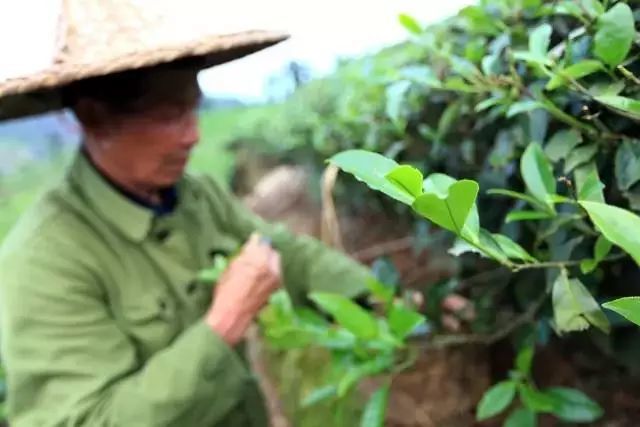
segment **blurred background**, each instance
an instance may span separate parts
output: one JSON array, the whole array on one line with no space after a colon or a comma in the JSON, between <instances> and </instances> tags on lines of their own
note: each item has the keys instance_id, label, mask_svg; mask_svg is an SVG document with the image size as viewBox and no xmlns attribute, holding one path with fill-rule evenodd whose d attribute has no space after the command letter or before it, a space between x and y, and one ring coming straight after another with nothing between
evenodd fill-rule
<instances>
[{"instance_id":1,"label":"blurred background","mask_svg":"<svg viewBox=\"0 0 640 427\"><path fill-rule=\"evenodd\" d=\"M326 174L326 159L342 150L364 147L429 172L444 172L456 178L476 178L483 190L496 187L524 191L518 161L530 141L549 141L558 130L591 126L617 142L582 152L572 168L598 157L608 202L640 212L640 153L636 131L640 112L613 115L559 82L544 109L529 98L544 88L548 76L534 67L514 63L510 53L536 49L528 42L534 28L543 22L553 26L543 53L571 37L572 43L556 56L558 68L590 57L599 15L617 2L634 6L635 26L640 16L637 3L600 0L553 1L533 0L327 0L315 3L278 0L257 4L248 20L258 26L286 30L293 37L284 43L245 58L201 72L199 79L205 96L201 109L201 138L189 165L190 172L214 175L237 194L249 208L269 220L285 222L297 233L310 234L370 265L382 281L423 292L430 331L451 331L464 337L422 354L414 367L395 381L387 416L388 426L460 427L502 425L502 419L476 424L476 406L489 386L510 376L520 344L533 336L536 350L533 370L540 387L561 385L583 390L603 407L572 394L571 406L563 400L564 421L538 401L540 426L589 425L620 427L640 425L639 371L640 335L619 317L608 316L615 331L609 336L592 332L556 336L552 327L553 310L542 289L549 278L542 269L515 275L498 269L486 259L452 254L453 238L350 177ZM50 185L61 177L80 140L78 128L70 113L59 112L0 123L0 241L24 210ZM333 404L303 405L304 397L333 376L324 353L317 351L271 351L256 341L253 361L267 391L276 427L327 427L337 411ZM479 205L484 227L504 233L531 250L562 259L591 256L594 236L579 236L563 222L504 222L505 216L524 205L480 195ZM14 73L17 66L38 67L50 51L38 41L53 28L46 2L25 0L10 4L11 13L0 13L0 75ZM583 279L599 302L615 295L640 295L640 275L634 262L621 258ZM640 97L640 39L636 33L623 71L587 75L580 90ZM454 290L474 300L477 315L471 323L458 319L442 326L440 301ZM358 426L363 399L354 395L352 406L340 406L343 426ZM570 176L569 161L558 156L554 161ZM536 426L525 420L507 427ZM365 394L374 388L365 381L360 390ZM27 51L32 62L18 61Z\"/></svg>"}]
</instances>

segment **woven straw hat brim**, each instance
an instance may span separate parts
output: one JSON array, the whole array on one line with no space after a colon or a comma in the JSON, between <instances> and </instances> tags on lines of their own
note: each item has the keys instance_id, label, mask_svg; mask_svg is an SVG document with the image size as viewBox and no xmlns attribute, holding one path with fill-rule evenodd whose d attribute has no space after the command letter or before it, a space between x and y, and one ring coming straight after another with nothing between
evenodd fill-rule
<instances>
[{"instance_id":1,"label":"woven straw hat brim","mask_svg":"<svg viewBox=\"0 0 640 427\"><path fill-rule=\"evenodd\" d=\"M240 29L236 22L246 15L240 0L236 0L233 6L210 0L62 0L56 38L56 51L50 66L24 75L12 76L0 82L0 120L41 113L62 107L58 89L74 81L167 63L181 59L194 57L202 60L197 63L203 68L222 64L262 50L288 39L288 34L276 31L248 29Z\"/></svg>"},{"instance_id":2,"label":"woven straw hat brim","mask_svg":"<svg viewBox=\"0 0 640 427\"><path fill-rule=\"evenodd\" d=\"M105 75L123 71L161 64L188 57L203 57L203 68L219 65L259 51L287 39L286 34L263 31L253 31L243 33L220 36L215 35L190 44L163 47L147 52L134 52L117 57L91 63L71 63L57 64L48 69L35 74L11 79L0 83L0 97L44 89L54 88L77 80Z\"/></svg>"}]
</instances>

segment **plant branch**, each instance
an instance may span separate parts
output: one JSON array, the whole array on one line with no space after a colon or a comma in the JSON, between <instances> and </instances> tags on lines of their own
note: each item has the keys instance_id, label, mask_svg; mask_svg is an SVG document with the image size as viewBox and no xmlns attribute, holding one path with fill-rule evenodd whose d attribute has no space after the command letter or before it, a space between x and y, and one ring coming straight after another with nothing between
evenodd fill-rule
<instances>
[{"instance_id":1,"label":"plant branch","mask_svg":"<svg viewBox=\"0 0 640 427\"><path fill-rule=\"evenodd\" d=\"M419 347L425 350L432 349L441 349L465 345L482 345L489 346L505 338L522 326L533 321L537 313L544 303L547 297L547 292L543 292L538 298L526 311L507 322L500 328L490 334L483 334L443 335L434 337L431 341L423 343Z\"/></svg>"},{"instance_id":2,"label":"plant branch","mask_svg":"<svg viewBox=\"0 0 640 427\"><path fill-rule=\"evenodd\" d=\"M565 268L567 267L580 265L584 260L568 260L566 261L555 261L536 263L519 265L512 270L515 272L517 272L528 269L560 268ZM601 262L610 262L622 259L627 255L622 253L620 254L614 255L603 259Z\"/></svg>"},{"instance_id":3,"label":"plant branch","mask_svg":"<svg viewBox=\"0 0 640 427\"><path fill-rule=\"evenodd\" d=\"M640 79L637 77L630 71L625 67L623 65L619 65L617 68L621 73L624 77L628 79L637 85L640 85Z\"/></svg>"},{"instance_id":4,"label":"plant branch","mask_svg":"<svg viewBox=\"0 0 640 427\"><path fill-rule=\"evenodd\" d=\"M405 237L377 244L358 251L352 254L352 257L360 261L368 261L390 253L393 253L409 249L413 246L415 239L413 236L407 236Z\"/></svg>"}]
</instances>

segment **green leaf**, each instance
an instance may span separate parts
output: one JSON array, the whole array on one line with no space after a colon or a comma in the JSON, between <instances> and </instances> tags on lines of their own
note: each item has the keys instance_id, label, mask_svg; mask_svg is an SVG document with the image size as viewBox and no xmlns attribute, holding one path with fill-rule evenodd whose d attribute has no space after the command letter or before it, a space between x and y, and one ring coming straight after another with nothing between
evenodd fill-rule
<instances>
[{"instance_id":1,"label":"green leaf","mask_svg":"<svg viewBox=\"0 0 640 427\"><path fill-rule=\"evenodd\" d=\"M500 52L496 52L489 55L484 56L481 61L481 69L485 75L495 75L499 74L500 60Z\"/></svg>"},{"instance_id":2,"label":"green leaf","mask_svg":"<svg viewBox=\"0 0 640 427\"><path fill-rule=\"evenodd\" d=\"M537 423L536 417L536 413L526 408L519 408L511 413L505 422L503 427L536 427Z\"/></svg>"},{"instance_id":3,"label":"green leaf","mask_svg":"<svg viewBox=\"0 0 640 427\"><path fill-rule=\"evenodd\" d=\"M546 206L548 212L555 213L554 206L549 197L556 192L556 185L551 166L540 145L536 143L531 143L525 151L521 159L520 167L522 176L529 191L536 199Z\"/></svg>"},{"instance_id":4,"label":"green leaf","mask_svg":"<svg viewBox=\"0 0 640 427\"><path fill-rule=\"evenodd\" d=\"M556 387L545 390L545 394L551 397L555 402L555 407L552 413L561 420L566 422L581 423L593 422L599 419L604 413L603 409L595 402L579 390L562 387Z\"/></svg>"},{"instance_id":5,"label":"green leaf","mask_svg":"<svg viewBox=\"0 0 640 427\"><path fill-rule=\"evenodd\" d=\"M454 122L459 118L460 114L463 104L462 102L454 102L449 104L440 117L438 124L437 131L437 136L439 140L445 137L449 132Z\"/></svg>"},{"instance_id":6,"label":"green leaf","mask_svg":"<svg viewBox=\"0 0 640 427\"><path fill-rule=\"evenodd\" d=\"M516 365L517 369L522 375L527 376L530 374L534 353L534 346L524 346L519 352L516 358Z\"/></svg>"},{"instance_id":7,"label":"green leaf","mask_svg":"<svg viewBox=\"0 0 640 427\"><path fill-rule=\"evenodd\" d=\"M596 241L594 252L594 258L599 261L601 261L607 256L611 249L612 245L604 236L600 235Z\"/></svg>"},{"instance_id":8,"label":"green leaf","mask_svg":"<svg viewBox=\"0 0 640 427\"><path fill-rule=\"evenodd\" d=\"M472 85L468 85L462 77L458 76L454 76L447 79L444 83L443 87L448 90L459 91L465 93L474 93L478 91Z\"/></svg>"},{"instance_id":9,"label":"green leaf","mask_svg":"<svg viewBox=\"0 0 640 427\"><path fill-rule=\"evenodd\" d=\"M597 168L594 161L577 168L574 170L575 182L578 193L578 199L581 200L599 202L604 203L604 199L603 190L605 186L600 180Z\"/></svg>"},{"instance_id":10,"label":"green leaf","mask_svg":"<svg viewBox=\"0 0 640 427\"><path fill-rule=\"evenodd\" d=\"M534 56L541 57L546 57L549 49L550 42L552 31L552 27L548 24L543 24L532 31L532 32L529 38L529 50Z\"/></svg>"},{"instance_id":11,"label":"green leaf","mask_svg":"<svg viewBox=\"0 0 640 427\"><path fill-rule=\"evenodd\" d=\"M395 291L393 286L389 286L379 281L374 278L369 278L366 283L369 290L373 296L385 304L385 306L392 300L394 295Z\"/></svg>"},{"instance_id":12,"label":"green leaf","mask_svg":"<svg viewBox=\"0 0 640 427\"><path fill-rule=\"evenodd\" d=\"M460 236L463 227L474 205L479 190L479 186L475 181L467 180L462 180L454 182L447 187L443 185L444 181L442 174L433 174L426 179L424 185L424 194L414 200L413 208L417 213L428 219L441 227L454 232Z\"/></svg>"},{"instance_id":13,"label":"green leaf","mask_svg":"<svg viewBox=\"0 0 640 427\"><path fill-rule=\"evenodd\" d=\"M463 237L475 243L478 241L480 229L479 216L477 205L474 203L465 222L461 235Z\"/></svg>"},{"instance_id":14,"label":"green leaf","mask_svg":"<svg viewBox=\"0 0 640 427\"><path fill-rule=\"evenodd\" d=\"M579 201L580 205L586 210L593 222L607 239L624 250L631 255L636 262L640 265L640 217L627 210L602 203L583 201Z\"/></svg>"},{"instance_id":15,"label":"green leaf","mask_svg":"<svg viewBox=\"0 0 640 427\"><path fill-rule=\"evenodd\" d=\"M635 27L633 13L630 7L626 3L618 3L605 13L599 17L597 24L597 30L594 40L594 55L610 66L614 67L622 63L629 53L635 34Z\"/></svg>"},{"instance_id":16,"label":"green leaf","mask_svg":"<svg viewBox=\"0 0 640 427\"><path fill-rule=\"evenodd\" d=\"M546 212L534 211L511 211L506 217L504 222L509 223L517 221L534 220L540 220L549 219L553 217L552 215Z\"/></svg>"},{"instance_id":17,"label":"green leaf","mask_svg":"<svg viewBox=\"0 0 640 427\"><path fill-rule=\"evenodd\" d=\"M400 165L387 174L386 177L389 181L396 185L407 193L412 195L414 198L419 196L422 194L423 176L419 170L409 165Z\"/></svg>"},{"instance_id":18,"label":"green leaf","mask_svg":"<svg viewBox=\"0 0 640 427\"><path fill-rule=\"evenodd\" d=\"M495 259L495 260L504 264L509 262L507 255L503 252L499 244L490 232L485 229L481 228L479 234L479 240L477 244L484 254L489 257Z\"/></svg>"},{"instance_id":19,"label":"green leaf","mask_svg":"<svg viewBox=\"0 0 640 427\"><path fill-rule=\"evenodd\" d=\"M384 427L384 423L388 402L390 386L387 384L377 390L373 393L364 409L360 426L363 427Z\"/></svg>"},{"instance_id":20,"label":"green leaf","mask_svg":"<svg viewBox=\"0 0 640 427\"><path fill-rule=\"evenodd\" d=\"M387 354L382 354L373 359L349 369L343 377L338 385L337 392L338 397L343 397L359 382L364 378L377 375L390 368L393 364L393 357Z\"/></svg>"},{"instance_id":21,"label":"green leaf","mask_svg":"<svg viewBox=\"0 0 640 427\"><path fill-rule=\"evenodd\" d=\"M466 22L470 30L475 33L494 35L500 31L496 25L494 17L489 14L483 7L475 6L469 6L462 9L459 13L460 16L466 19Z\"/></svg>"},{"instance_id":22,"label":"green leaf","mask_svg":"<svg viewBox=\"0 0 640 427\"><path fill-rule=\"evenodd\" d=\"M479 71L474 64L467 60L463 58L455 56L450 56L449 59L452 67L455 72L461 76L471 81L481 73Z\"/></svg>"},{"instance_id":23,"label":"green leaf","mask_svg":"<svg viewBox=\"0 0 640 427\"><path fill-rule=\"evenodd\" d=\"M556 162L567 157L570 154L574 147L578 146L582 141L582 135L574 129L570 129L566 130L563 130L556 132L545 147L544 152L552 162Z\"/></svg>"},{"instance_id":24,"label":"green leaf","mask_svg":"<svg viewBox=\"0 0 640 427\"><path fill-rule=\"evenodd\" d=\"M551 201L554 203L573 203L573 201L571 198L564 196L556 194L554 194L550 196Z\"/></svg>"},{"instance_id":25,"label":"green leaf","mask_svg":"<svg viewBox=\"0 0 640 427\"><path fill-rule=\"evenodd\" d=\"M532 53L528 51L517 51L513 53L514 59L524 61L531 65L539 67L544 66L550 66L553 64L549 58Z\"/></svg>"},{"instance_id":26,"label":"green leaf","mask_svg":"<svg viewBox=\"0 0 640 427\"><path fill-rule=\"evenodd\" d=\"M386 88L386 114L391 120L400 130L404 130L406 123L406 118L404 117L406 106L406 95L411 86L411 82L406 80L397 80Z\"/></svg>"},{"instance_id":27,"label":"green leaf","mask_svg":"<svg viewBox=\"0 0 640 427\"><path fill-rule=\"evenodd\" d=\"M438 78L433 69L425 65L410 65L404 67L400 70L400 74L402 78L406 79L423 86L428 87L441 87L442 85L441 81Z\"/></svg>"},{"instance_id":28,"label":"green leaf","mask_svg":"<svg viewBox=\"0 0 640 427\"><path fill-rule=\"evenodd\" d=\"M396 162L379 154L363 150L348 150L337 154L330 158L329 162L337 166L342 170L351 174L374 190L380 191L392 198L408 205L412 204L415 198L412 194L402 189L395 184L391 182L386 178L388 174L399 166Z\"/></svg>"},{"instance_id":29,"label":"green leaf","mask_svg":"<svg viewBox=\"0 0 640 427\"><path fill-rule=\"evenodd\" d=\"M571 151L567 158L565 162L564 171L567 175L577 167L586 163L590 161L598 151L598 147L596 143L590 144L579 147Z\"/></svg>"},{"instance_id":30,"label":"green leaf","mask_svg":"<svg viewBox=\"0 0 640 427\"><path fill-rule=\"evenodd\" d=\"M605 12L604 6L600 0L581 0L582 5L586 10L590 17L597 18Z\"/></svg>"},{"instance_id":31,"label":"green leaf","mask_svg":"<svg viewBox=\"0 0 640 427\"><path fill-rule=\"evenodd\" d=\"M582 11L578 3L574 0L566 0L555 7L555 12L558 14L565 14L577 17L582 17Z\"/></svg>"},{"instance_id":32,"label":"green leaf","mask_svg":"<svg viewBox=\"0 0 640 427\"><path fill-rule=\"evenodd\" d=\"M515 397L516 385L514 381L504 381L494 385L488 390L484 394L478 406L476 418L479 422L490 418L500 413L509 406Z\"/></svg>"},{"instance_id":33,"label":"green leaf","mask_svg":"<svg viewBox=\"0 0 640 427\"><path fill-rule=\"evenodd\" d=\"M486 39L482 38L477 38L472 40L465 46L464 53L465 58L471 62L475 63L482 60L483 57L486 53Z\"/></svg>"},{"instance_id":34,"label":"green leaf","mask_svg":"<svg viewBox=\"0 0 640 427\"><path fill-rule=\"evenodd\" d=\"M529 195L505 189L492 189L487 191L487 194L494 195L501 195L525 201L534 207L538 207L539 209L544 210L546 206L542 204L537 200Z\"/></svg>"},{"instance_id":35,"label":"green leaf","mask_svg":"<svg viewBox=\"0 0 640 427\"><path fill-rule=\"evenodd\" d=\"M542 104L537 101L533 100L523 100L512 104L507 112L506 117L510 118L514 116L525 112L529 112L533 110L543 108Z\"/></svg>"},{"instance_id":36,"label":"green leaf","mask_svg":"<svg viewBox=\"0 0 640 427\"><path fill-rule=\"evenodd\" d=\"M580 269L583 274L588 274L590 273L597 268L598 264L596 260L594 259L585 259L580 262Z\"/></svg>"},{"instance_id":37,"label":"green leaf","mask_svg":"<svg viewBox=\"0 0 640 427\"><path fill-rule=\"evenodd\" d=\"M434 193L442 198L446 198L449 192L450 187L457 182L455 179L445 174L439 173L433 173L426 178L423 183L423 189L424 193Z\"/></svg>"},{"instance_id":38,"label":"green leaf","mask_svg":"<svg viewBox=\"0 0 640 427\"><path fill-rule=\"evenodd\" d=\"M228 259L221 255L216 255L214 259L213 264L210 268L200 271L198 275L198 281L204 283L211 285L218 281L219 278L226 269L228 265Z\"/></svg>"},{"instance_id":39,"label":"green leaf","mask_svg":"<svg viewBox=\"0 0 640 427\"><path fill-rule=\"evenodd\" d=\"M470 244L466 241L462 239L457 239L452 247L448 251L448 253L454 256L460 256L466 253L476 253L481 255L485 254L478 248Z\"/></svg>"},{"instance_id":40,"label":"green leaf","mask_svg":"<svg viewBox=\"0 0 640 427\"><path fill-rule=\"evenodd\" d=\"M557 278L553 285L552 296L555 326L559 334L566 332L579 331L585 330L591 324L606 333L611 329L607 318L596 301L583 284L577 279L569 279L566 270L563 269Z\"/></svg>"},{"instance_id":41,"label":"green leaf","mask_svg":"<svg viewBox=\"0 0 640 427\"><path fill-rule=\"evenodd\" d=\"M612 82L606 81L596 82L590 86L588 90L590 95L595 96L612 96L619 95L625 88L625 82L622 80Z\"/></svg>"},{"instance_id":42,"label":"green leaf","mask_svg":"<svg viewBox=\"0 0 640 427\"><path fill-rule=\"evenodd\" d=\"M398 17L400 23L406 30L415 35L420 35L423 31L422 27L416 19L409 15L404 13L400 13Z\"/></svg>"},{"instance_id":43,"label":"green leaf","mask_svg":"<svg viewBox=\"0 0 640 427\"><path fill-rule=\"evenodd\" d=\"M609 310L611 310L617 313L636 325L640 326L640 297L626 297L618 299L603 304L603 307Z\"/></svg>"},{"instance_id":44,"label":"green leaf","mask_svg":"<svg viewBox=\"0 0 640 427\"><path fill-rule=\"evenodd\" d=\"M620 96L596 96L595 99L599 102L603 104L625 116L640 122L640 101L633 99Z\"/></svg>"},{"instance_id":45,"label":"green leaf","mask_svg":"<svg viewBox=\"0 0 640 427\"><path fill-rule=\"evenodd\" d=\"M334 317L338 324L339 324L359 338L364 339L372 339L378 334L378 326L374 317L360 306L352 301L348 298L341 295L318 292L314 292L310 294L311 300L317 304L322 309Z\"/></svg>"},{"instance_id":46,"label":"green leaf","mask_svg":"<svg viewBox=\"0 0 640 427\"><path fill-rule=\"evenodd\" d=\"M504 98L500 96L495 96L497 97L491 97L486 99L482 101L477 104L474 110L476 112L480 112L497 105L501 104L504 100Z\"/></svg>"},{"instance_id":47,"label":"green leaf","mask_svg":"<svg viewBox=\"0 0 640 427\"><path fill-rule=\"evenodd\" d=\"M608 254L612 246L611 242L610 242L601 234L596 241L594 248L594 258L582 261L580 265L581 270L583 274L591 273Z\"/></svg>"},{"instance_id":48,"label":"green leaf","mask_svg":"<svg viewBox=\"0 0 640 427\"><path fill-rule=\"evenodd\" d=\"M395 304L390 311L388 320L390 329L397 338L404 339L419 326L427 320L423 315L400 304Z\"/></svg>"},{"instance_id":49,"label":"green leaf","mask_svg":"<svg viewBox=\"0 0 640 427\"><path fill-rule=\"evenodd\" d=\"M302 400L301 405L304 409L305 408L312 406L323 401L337 396L337 385L328 385L323 387L317 388L310 393Z\"/></svg>"},{"instance_id":50,"label":"green leaf","mask_svg":"<svg viewBox=\"0 0 640 427\"><path fill-rule=\"evenodd\" d=\"M615 164L615 173L618 187L623 190L628 190L640 180L640 143L636 140L626 140L621 144L620 144L616 153Z\"/></svg>"},{"instance_id":51,"label":"green leaf","mask_svg":"<svg viewBox=\"0 0 640 427\"><path fill-rule=\"evenodd\" d=\"M535 412L548 413L553 411L556 407L556 403L554 399L544 393L537 390L526 384L521 384L519 387L519 395L524 405L529 409Z\"/></svg>"},{"instance_id":52,"label":"green leaf","mask_svg":"<svg viewBox=\"0 0 640 427\"><path fill-rule=\"evenodd\" d=\"M508 258L521 260L531 262L537 262L537 260L533 257L523 248L518 244L508 237L501 234L493 234L492 236L498 244L501 250L505 253Z\"/></svg>"},{"instance_id":53,"label":"green leaf","mask_svg":"<svg viewBox=\"0 0 640 427\"><path fill-rule=\"evenodd\" d=\"M572 79L576 80L587 76L604 69L603 65L600 61L594 60L584 60L558 71L549 81L546 86L546 89L552 91L564 85L570 80L567 79Z\"/></svg>"}]
</instances>

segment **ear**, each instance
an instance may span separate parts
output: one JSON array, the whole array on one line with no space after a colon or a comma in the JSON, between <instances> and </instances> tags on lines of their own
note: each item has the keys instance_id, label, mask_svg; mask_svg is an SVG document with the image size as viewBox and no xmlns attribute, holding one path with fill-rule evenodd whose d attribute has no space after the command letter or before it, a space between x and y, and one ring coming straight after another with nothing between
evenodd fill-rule
<instances>
[{"instance_id":1,"label":"ear","mask_svg":"<svg viewBox=\"0 0 640 427\"><path fill-rule=\"evenodd\" d=\"M104 136L105 132L109 132L110 122L112 125L111 115L106 107L99 103L89 98L81 98L75 103L73 110L78 120L86 133L90 133L96 136Z\"/></svg>"}]
</instances>

